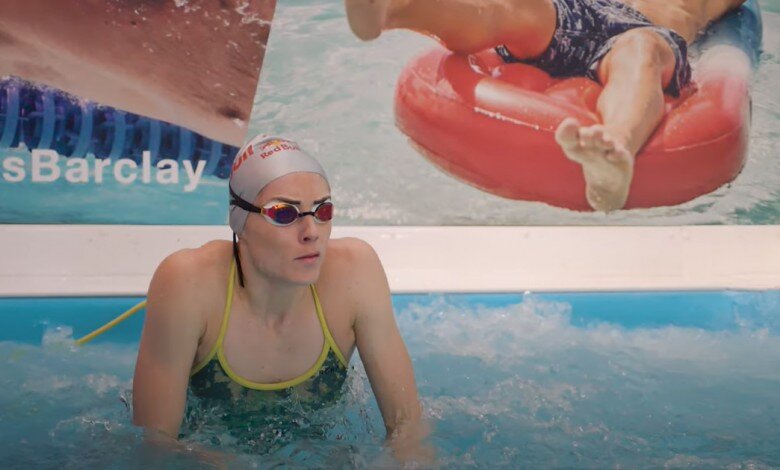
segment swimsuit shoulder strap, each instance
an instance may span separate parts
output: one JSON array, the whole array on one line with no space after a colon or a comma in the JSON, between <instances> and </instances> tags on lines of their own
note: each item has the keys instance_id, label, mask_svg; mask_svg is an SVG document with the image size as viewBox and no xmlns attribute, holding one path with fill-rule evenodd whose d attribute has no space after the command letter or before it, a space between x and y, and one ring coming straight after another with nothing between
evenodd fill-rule
<instances>
[{"instance_id":1,"label":"swimsuit shoulder strap","mask_svg":"<svg viewBox=\"0 0 780 470\"><path fill-rule=\"evenodd\" d=\"M301 375L297 377L283 382L271 383L263 383L251 381L237 374L231 367L224 355L224 351L222 347L225 332L229 313L229 306L227 309L217 345L216 353L217 359L223 370L230 379L244 387L256 390L273 391L294 387L309 379L319 371L327 358L329 350L333 350L341 364L346 368L345 362L343 356L337 347L327 327L319 300L312 285L311 289L314 300L316 312L322 328L325 340L323 345L322 352L312 367Z\"/></svg>"},{"instance_id":2,"label":"swimsuit shoulder strap","mask_svg":"<svg viewBox=\"0 0 780 470\"><path fill-rule=\"evenodd\" d=\"M348 364L344 356L338 347L328 327L318 295L314 284L311 284L310 287L315 305L316 312L319 320L326 343L330 346L336 356L343 367L347 369Z\"/></svg>"},{"instance_id":3,"label":"swimsuit shoulder strap","mask_svg":"<svg viewBox=\"0 0 780 470\"><path fill-rule=\"evenodd\" d=\"M192 369L190 376L194 375L204 367L216 356L222 345L227 328L230 313L232 305L233 295L236 273L236 264L234 258L231 263L227 289L227 295L224 309L222 322L217 340L208 355L198 364Z\"/></svg>"}]
</instances>

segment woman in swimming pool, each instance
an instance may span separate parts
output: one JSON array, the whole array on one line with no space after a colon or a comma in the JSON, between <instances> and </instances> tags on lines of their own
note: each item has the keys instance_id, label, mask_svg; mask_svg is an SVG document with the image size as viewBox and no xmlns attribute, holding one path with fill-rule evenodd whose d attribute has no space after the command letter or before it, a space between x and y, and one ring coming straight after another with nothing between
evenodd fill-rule
<instances>
[{"instance_id":1,"label":"woman in swimming pool","mask_svg":"<svg viewBox=\"0 0 780 470\"><path fill-rule=\"evenodd\" d=\"M252 139L236 155L230 180L230 223L235 241L212 241L197 249L182 250L167 257L155 271L148 293L148 304L133 384L133 420L136 424L177 438L185 409L188 389L207 404L220 403L232 410L226 425L252 433L252 417L277 396L305 402L333 400L346 377L348 360L357 347L386 425L389 445L400 459L421 457L419 443L427 434L423 421L411 361L395 323L386 276L377 255L369 245L355 238L330 240L333 209L328 181L320 164L289 140L260 137Z\"/></svg>"}]
</instances>

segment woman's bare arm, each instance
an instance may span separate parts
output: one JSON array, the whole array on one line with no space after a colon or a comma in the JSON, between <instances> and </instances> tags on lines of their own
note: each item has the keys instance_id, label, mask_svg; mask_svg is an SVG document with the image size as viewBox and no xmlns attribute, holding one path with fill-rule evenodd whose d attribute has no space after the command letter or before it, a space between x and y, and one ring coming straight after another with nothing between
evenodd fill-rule
<instances>
[{"instance_id":1,"label":"woman's bare arm","mask_svg":"<svg viewBox=\"0 0 780 470\"><path fill-rule=\"evenodd\" d=\"M404 461L424 461L430 463L433 459L433 450L423 443L429 432L428 426L423 417L417 391L412 363L395 321L387 279L378 256L368 244L355 240L350 249L352 274L356 313L354 326L357 347L382 415L387 431L388 443L397 459Z\"/></svg>"},{"instance_id":2,"label":"woman's bare arm","mask_svg":"<svg viewBox=\"0 0 780 470\"><path fill-rule=\"evenodd\" d=\"M194 275L195 267L189 250L170 255L157 269L151 282L148 294L147 310L133 382L133 424L162 432L176 439L183 415L190 372L201 336L205 328L205 318L201 313L205 292L199 277Z\"/></svg>"}]
</instances>

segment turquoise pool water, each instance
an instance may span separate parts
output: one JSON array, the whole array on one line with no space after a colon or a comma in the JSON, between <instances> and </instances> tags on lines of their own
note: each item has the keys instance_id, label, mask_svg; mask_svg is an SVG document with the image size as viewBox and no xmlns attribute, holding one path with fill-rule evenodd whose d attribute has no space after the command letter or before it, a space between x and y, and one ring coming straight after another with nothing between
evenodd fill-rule
<instances>
[{"instance_id":1,"label":"turquoise pool water","mask_svg":"<svg viewBox=\"0 0 780 470\"><path fill-rule=\"evenodd\" d=\"M394 295L398 324L412 356L424 411L434 428L430 441L443 468L574 468L774 468L780 466L780 367L780 291L762 292L675 292L614 294ZM0 453L7 468L211 468L217 464L201 456L203 448L217 454L231 468L264 468L279 465L337 468L393 466L381 445L385 432L361 363L356 357L341 401L291 424L282 419L265 430L266 451L258 456L232 443L224 432L203 426L183 441L191 449L167 454L151 451L142 445L139 430L131 425L128 404L141 320L140 316L84 347L74 347L71 341L138 301L130 298L104 299L0 299ZM311 429L319 429L323 438L311 439Z\"/></svg>"}]
</instances>

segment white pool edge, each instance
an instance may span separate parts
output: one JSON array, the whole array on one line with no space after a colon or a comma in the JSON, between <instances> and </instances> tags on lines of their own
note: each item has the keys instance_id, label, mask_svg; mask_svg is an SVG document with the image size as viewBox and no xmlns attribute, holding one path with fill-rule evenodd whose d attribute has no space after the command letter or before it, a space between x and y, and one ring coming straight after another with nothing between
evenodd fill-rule
<instances>
[{"instance_id":1,"label":"white pool edge","mask_svg":"<svg viewBox=\"0 0 780 470\"><path fill-rule=\"evenodd\" d=\"M653 291L708 290L780 290L780 226L588 227L334 227L333 237L352 236L362 238L374 246L383 261L393 293L449 292L482 293L509 292ZM179 249L198 246L211 239L230 239L229 228L219 226L15 225L2 225L0 229L0 297L106 296L144 295L155 267L166 255Z\"/></svg>"}]
</instances>

